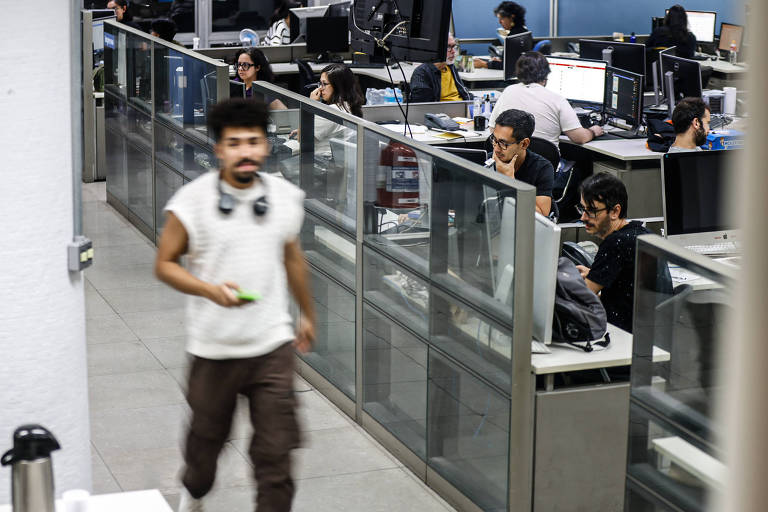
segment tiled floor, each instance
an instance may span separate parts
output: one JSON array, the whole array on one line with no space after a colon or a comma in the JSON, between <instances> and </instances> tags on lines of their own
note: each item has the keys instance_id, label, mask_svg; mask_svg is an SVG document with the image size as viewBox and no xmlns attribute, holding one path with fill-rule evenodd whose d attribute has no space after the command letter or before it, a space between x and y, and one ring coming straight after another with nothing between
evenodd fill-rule
<instances>
[{"instance_id":1,"label":"tiled floor","mask_svg":"<svg viewBox=\"0 0 768 512\"><path fill-rule=\"evenodd\" d=\"M178 502L182 439L188 412L183 393L187 363L184 351L183 296L159 282L153 276L154 247L106 203L104 182L83 185L83 222L85 234L95 242L95 265L86 270L86 314L94 494L158 488L174 508ZM297 375L296 379L304 446L294 454L297 489L294 511L440 511L453 510L346 416ZM253 486L247 448L250 427L245 408L239 408L232 432L220 459L216 485L209 496L207 512L252 510Z\"/></svg>"}]
</instances>

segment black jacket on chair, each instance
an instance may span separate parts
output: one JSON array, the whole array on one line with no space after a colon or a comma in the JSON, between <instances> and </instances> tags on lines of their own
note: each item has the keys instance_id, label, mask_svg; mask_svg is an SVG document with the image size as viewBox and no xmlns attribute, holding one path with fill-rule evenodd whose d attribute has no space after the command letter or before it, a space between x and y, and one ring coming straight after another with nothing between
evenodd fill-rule
<instances>
[{"instance_id":1,"label":"black jacket on chair","mask_svg":"<svg viewBox=\"0 0 768 512\"><path fill-rule=\"evenodd\" d=\"M441 95L441 71L432 63L424 63L414 71L410 81L410 91L409 102L439 102ZM453 65L448 65L454 79L459 94L464 101L470 99L470 95L460 78L457 71Z\"/></svg>"}]
</instances>

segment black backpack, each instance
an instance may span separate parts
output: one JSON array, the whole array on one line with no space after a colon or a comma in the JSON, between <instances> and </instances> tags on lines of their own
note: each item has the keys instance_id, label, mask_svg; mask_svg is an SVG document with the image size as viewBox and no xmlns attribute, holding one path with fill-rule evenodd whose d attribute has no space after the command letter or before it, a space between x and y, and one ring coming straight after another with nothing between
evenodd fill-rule
<instances>
[{"instance_id":1,"label":"black backpack","mask_svg":"<svg viewBox=\"0 0 768 512\"><path fill-rule=\"evenodd\" d=\"M676 137L672 124L666 121L657 119L647 119L647 145L650 150L656 152L661 152L666 153L674 142Z\"/></svg>"},{"instance_id":2,"label":"black backpack","mask_svg":"<svg viewBox=\"0 0 768 512\"><path fill-rule=\"evenodd\" d=\"M559 257L558 264L553 321L552 341L571 344L589 353L594 349L593 345L605 347L610 343L610 338L607 332L607 317L605 309L597 295L590 290L573 262L565 257Z\"/></svg>"}]
</instances>

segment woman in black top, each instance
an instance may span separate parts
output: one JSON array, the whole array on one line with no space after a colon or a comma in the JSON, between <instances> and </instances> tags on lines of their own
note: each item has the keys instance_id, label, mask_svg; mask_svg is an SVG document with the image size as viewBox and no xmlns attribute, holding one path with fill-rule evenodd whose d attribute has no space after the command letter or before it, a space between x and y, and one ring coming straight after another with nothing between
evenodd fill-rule
<instances>
[{"instance_id":1,"label":"woman in black top","mask_svg":"<svg viewBox=\"0 0 768 512\"><path fill-rule=\"evenodd\" d=\"M525 18L526 10L523 6L512 1L503 1L493 11L497 18L502 28L508 32L508 35L513 35L529 31L525 24ZM503 69L503 64L501 59L495 58L489 61L482 59L474 58L474 67L479 68Z\"/></svg>"},{"instance_id":2,"label":"woman in black top","mask_svg":"<svg viewBox=\"0 0 768 512\"><path fill-rule=\"evenodd\" d=\"M688 31L688 23L686 11L681 5L675 5L670 7L664 19L664 25L653 30L646 42L646 46L650 49L657 48L666 48L676 46L676 55L685 58L693 58L697 42L694 34Z\"/></svg>"},{"instance_id":3,"label":"woman in black top","mask_svg":"<svg viewBox=\"0 0 768 512\"><path fill-rule=\"evenodd\" d=\"M245 82L246 97L253 97L252 83L257 80L260 80L272 83L275 78L270 65L265 56L261 51L253 47L239 49L235 55L234 64L236 72L235 81ZM272 110L286 109L286 106L278 99L269 96L265 96L264 101L268 106Z\"/></svg>"}]
</instances>

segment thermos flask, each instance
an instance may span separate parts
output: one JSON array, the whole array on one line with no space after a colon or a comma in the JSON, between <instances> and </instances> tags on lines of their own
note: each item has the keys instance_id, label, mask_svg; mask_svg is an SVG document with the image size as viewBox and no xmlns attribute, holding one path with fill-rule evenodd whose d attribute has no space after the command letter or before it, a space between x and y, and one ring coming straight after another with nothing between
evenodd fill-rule
<instances>
[{"instance_id":1,"label":"thermos flask","mask_svg":"<svg viewBox=\"0 0 768 512\"><path fill-rule=\"evenodd\" d=\"M55 512L53 472L50 453L61 447L51 432L39 425L30 424L21 426L15 430L13 438L13 448L5 453L0 460L2 466L11 465L12 512Z\"/></svg>"}]
</instances>

